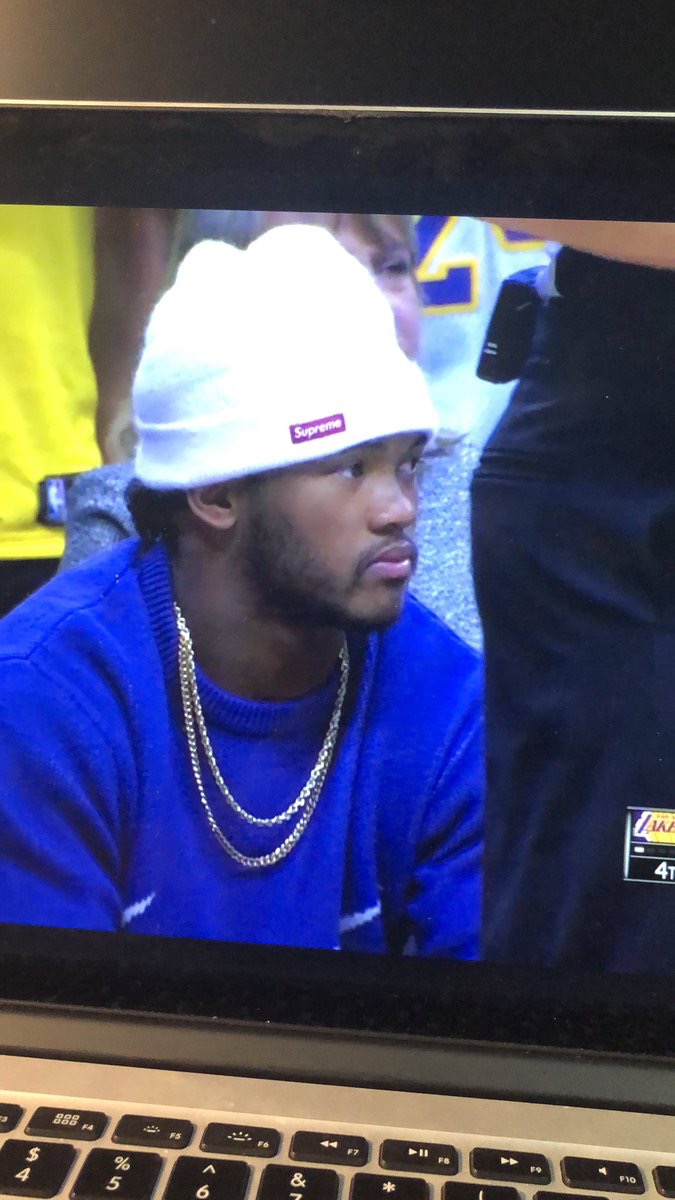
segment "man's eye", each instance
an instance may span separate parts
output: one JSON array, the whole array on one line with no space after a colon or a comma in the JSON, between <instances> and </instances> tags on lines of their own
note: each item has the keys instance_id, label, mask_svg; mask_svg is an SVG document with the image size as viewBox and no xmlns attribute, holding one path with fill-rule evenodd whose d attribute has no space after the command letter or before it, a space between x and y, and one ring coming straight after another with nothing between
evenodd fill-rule
<instances>
[{"instance_id":1,"label":"man's eye","mask_svg":"<svg viewBox=\"0 0 675 1200\"><path fill-rule=\"evenodd\" d=\"M410 259L405 256L393 258L384 263L381 269L382 273L397 276L406 276L411 273L412 267Z\"/></svg>"},{"instance_id":2,"label":"man's eye","mask_svg":"<svg viewBox=\"0 0 675 1200\"><path fill-rule=\"evenodd\" d=\"M357 479L362 477L364 473L364 465L362 461L357 461L346 464L339 469L340 474L351 479Z\"/></svg>"},{"instance_id":3,"label":"man's eye","mask_svg":"<svg viewBox=\"0 0 675 1200\"><path fill-rule=\"evenodd\" d=\"M415 475L416 474L421 462L421 455L415 455L405 460L401 466L402 470L411 475Z\"/></svg>"}]
</instances>

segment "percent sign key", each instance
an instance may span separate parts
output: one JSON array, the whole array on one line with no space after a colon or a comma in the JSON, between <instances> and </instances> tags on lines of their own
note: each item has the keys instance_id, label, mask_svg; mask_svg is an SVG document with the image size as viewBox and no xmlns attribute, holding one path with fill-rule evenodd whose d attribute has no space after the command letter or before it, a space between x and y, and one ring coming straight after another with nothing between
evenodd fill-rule
<instances>
[{"instance_id":1,"label":"percent sign key","mask_svg":"<svg viewBox=\"0 0 675 1200\"><path fill-rule=\"evenodd\" d=\"M114 1197L118 1200L150 1200L163 1161L158 1154L136 1151L123 1154L114 1150L96 1149L90 1152L76 1181L71 1194L74 1200L105 1200L109 1197Z\"/></svg>"}]
</instances>

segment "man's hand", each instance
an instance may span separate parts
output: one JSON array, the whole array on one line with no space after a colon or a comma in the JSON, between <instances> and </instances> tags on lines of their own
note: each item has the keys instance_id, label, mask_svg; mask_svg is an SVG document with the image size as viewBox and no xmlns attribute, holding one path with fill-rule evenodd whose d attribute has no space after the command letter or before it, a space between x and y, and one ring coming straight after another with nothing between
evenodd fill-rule
<instances>
[{"instance_id":1,"label":"man's hand","mask_svg":"<svg viewBox=\"0 0 675 1200\"><path fill-rule=\"evenodd\" d=\"M506 230L527 233L538 239L557 242L575 249L607 258L646 266L675 269L675 223L619 222L564 220L545 220L501 217L484 219Z\"/></svg>"},{"instance_id":2,"label":"man's hand","mask_svg":"<svg viewBox=\"0 0 675 1200\"><path fill-rule=\"evenodd\" d=\"M142 347L146 324L157 299L168 283L172 263L177 212L169 209L101 209L96 210L96 264L95 295L89 334L90 352L97 380L98 400L96 423L97 438L104 463L119 462L130 457L135 443L131 409L131 385Z\"/></svg>"}]
</instances>

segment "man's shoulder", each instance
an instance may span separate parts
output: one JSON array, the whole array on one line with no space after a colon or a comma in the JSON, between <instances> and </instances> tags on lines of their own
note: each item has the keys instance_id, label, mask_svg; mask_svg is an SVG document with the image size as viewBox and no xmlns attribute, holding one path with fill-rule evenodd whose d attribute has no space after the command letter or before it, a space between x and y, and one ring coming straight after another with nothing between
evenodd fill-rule
<instances>
[{"instance_id":1,"label":"man's shoulder","mask_svg":"<svg viewBox=\"0 0 675 1200\"><path fill-rule=\"evenodd\" d=\"M422 603L409 596L399 622L378 637L374 648L367 709L368 737L380 747L381 773L389 779L392 771L396 788L402 780L409 780L409 770L415 773L415 794L422 798L446 765L455 770L475 772L476 788L480 788L482 767L483 681L481 657Z\"/></svg>"},{"instance_id":2,"label":"man's shoulder","mask_svg":"<svg viewBox=\"0 0 675 1200\"><path fill-rule=\"evenodd\" d=\"M481 656L417 599L409 595L399 621L379 637L376 692L383 707L383 719L392 727L402 719L409 734L413 725L423 731L424 738L452 737L469 722L472 728L480 725L482 718L483 673Z\"/></svg>"},{"instance_id":3,"label":"man's shoulder","mask_svg":"<svg viewBox=\"0 0 675 1200\"><path fill-rule=\"evenodd\" d=\"M82 565L59 574L0 621L0 659L40 657L41 650L54 651L62 642L74 647L79 639L97 635L96 630L111 630L118 624L123 627L125 612L128 623L134 594L138 589L135 566L139 543L134 539L93 557Z\"/></svg>"},{"instance_id":4,"label":"man's shoulder","mask_svg":"<svg viewBox=\"0 0 675 1200\"><path fill-rule=\"evenodd\" d=\"M451 668L461 675L480 677L482 673L482 659L480 654L467 643L421 601L412 595L408 595L401 617L383 636L383 647L388 655L404 657L411 672L420 673L432 667L436 670Z\"/></svg>"}]
</instances>

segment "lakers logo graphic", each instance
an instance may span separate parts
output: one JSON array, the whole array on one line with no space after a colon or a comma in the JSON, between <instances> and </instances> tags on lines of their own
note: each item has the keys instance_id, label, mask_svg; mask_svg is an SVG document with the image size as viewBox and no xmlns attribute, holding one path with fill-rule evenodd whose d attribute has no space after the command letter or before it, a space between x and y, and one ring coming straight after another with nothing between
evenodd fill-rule
<instances>
[{"instance_id":1,"label":"lakers logo graphic","mask_svg":"<svg viewBox=\"0 0 675 1200\"><path fill-rule=\"evenodd\" d=\"M629 808L626 817L624 852L624 879L633 881L657 883L675 883L675 810L636 808Z\"/></svg>"},{"instance_id":2,"label":"lakers logo graphic","mask_svg":"<svg viewBox=\"0 0 675 1200\"><path fill-rule=\"evenodd\" d=\"M665 844L675 846L675 811L659 810L637 810L634 817L633 830L633 837L651 844Z\"/></svg>"}]
</instances>

